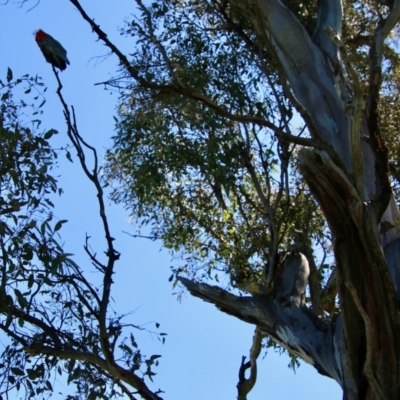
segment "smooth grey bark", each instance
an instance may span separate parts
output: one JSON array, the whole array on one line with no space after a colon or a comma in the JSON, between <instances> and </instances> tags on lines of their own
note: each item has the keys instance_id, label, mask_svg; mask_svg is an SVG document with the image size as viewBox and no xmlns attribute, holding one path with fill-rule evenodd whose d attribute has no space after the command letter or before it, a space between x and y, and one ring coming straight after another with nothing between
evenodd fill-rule
<instances>
[{"instance_id":1,"label":"smooth grey bark","mask_svg":"<svg viewBox=\"0 0 400 400\"><path fill-rule=\"evenodd\" d=\"M229 0L231 4L239 8L253 24L260 37L265 38L272 48L280 64L291 89L301 108L305 111L313 122L313 134L317 135L316 140L323 138L340 154L342 160L348 169L352 170L352 160L348 138L349 121L335 86L335 76L325 52L314 42L300 22L280 0L271 0L244 2L237 0ZM321 6L327 3L332 17L326 17L327 21L318 24L317 26L325 27L326 23L331 20L341 20L342 5L340 0L321 0ZM340 28L341 22L335 21L335 29Z\"/></svg>"},{"instance_id":2,"label":"smooth grey bark","mask_svg":"<svg viewBox=\"0 0 400 400\"><path fill-rule=\"evenodd\" d=\"M337 68L338 60L337 48L324 28L330 27L337 35L339 33L341 28L343 15L342 5L340 1L335 1L317 0L318 5L317 26L312 36L313 41L319 45L325 52L328 56L331 63L334 68Z\"/></svg>"}]
</instances>

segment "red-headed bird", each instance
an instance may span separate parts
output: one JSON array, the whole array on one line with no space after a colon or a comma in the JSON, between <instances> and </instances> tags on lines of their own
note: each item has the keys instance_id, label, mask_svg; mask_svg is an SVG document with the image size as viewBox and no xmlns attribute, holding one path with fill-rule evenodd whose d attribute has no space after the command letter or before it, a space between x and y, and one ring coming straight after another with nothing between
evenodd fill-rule
<instances>
[{"instance_id":1,"label":"red-headed bird","mask_svg":"<svg viewBox=\"0 0 400 400\"><path fill-rule=\"evenodd\" d=\"M36 32L35 39L45 58L47 62L48 62L61 70L65 70L67 65L70 63L67 57L67 53L61 44L50 35L40 29Z\"/></svg>"}]
</instances>

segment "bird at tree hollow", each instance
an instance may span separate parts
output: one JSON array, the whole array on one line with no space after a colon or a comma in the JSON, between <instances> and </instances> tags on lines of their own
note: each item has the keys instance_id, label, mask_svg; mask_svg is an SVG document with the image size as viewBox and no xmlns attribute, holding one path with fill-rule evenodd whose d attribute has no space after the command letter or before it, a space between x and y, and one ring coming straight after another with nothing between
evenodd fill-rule
<instances>
[{"instance_id":1,"label":"bird at tree hollow","mask_svg":"<svg viewBox=\"0 0 400 400\"><path fill-rule=\"evenodd\" d=\"M45 58L47 62L60 69L65 71L67 64L71 64L70 63L67 57L67 53L61 44L50 35L43 31L44 30L39 29L35 35L35 39Z\"/></svg>"}]
</instances>

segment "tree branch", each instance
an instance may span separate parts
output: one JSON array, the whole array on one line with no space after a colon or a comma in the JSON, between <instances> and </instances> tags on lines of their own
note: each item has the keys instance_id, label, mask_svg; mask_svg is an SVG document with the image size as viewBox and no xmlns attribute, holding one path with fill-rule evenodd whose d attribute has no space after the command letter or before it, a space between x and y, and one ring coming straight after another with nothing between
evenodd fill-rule
<instances>
[{"instance_id":1,"label":"tree branch","mask_svg":"<svg viewBox=\"0 0 400 400\"><path fill-rule=\"evenodd\" d=\"M150 390L142 379L132 372L123 368L116 363L114 356L113 348L109 340L110 336L107 327L107 311L110 299L112 281L112 277L114 270L115 262L119 259L120 255L115 249L113 245L114 238L110 234L109 226L105 210L104 193L99 178L99 170L97 154L96 150L85 141L79 133L77 126L75 113L72 106L72 114L61 93L62 85L57 72L53 66L53 71L59 84L57 92L64 109L64 113L68 129L67 132L69 138L77 151L77 156L86 175L96 188L100 217L102 221L107 245L107 250L105 253L108 259L107 263L104 268L94 256L91 259L96 261L96 265L102 266L103 280L103 291L102 296L99 303L100 309L97 318L99 322L100 340L100 344L104 359L99 356L92 353L86 353L75 351L71 351L59 350L41 345L39 349L33 348L26 349L30 353L38 351L41 354L49 354L62 359L71 359L87 361L96 365L108 372L114 377L123 381L134 387L143 398L147 400L163 400L158 395ZM84 149L90 150L94 159L94 165L92 173L88 168Z\"/></svg>"},{"instance_id":2,"label":"tree branch","mask_svg":"<svg viewBox=\"0 0 400 400\"><path fill-rule=\"evenodd\" d=\"M110 50L119 60L131 77L136 80L141 87L156 91L168 93L178 96L184 96L203 103L212 109L220 115L237 122L245 124L253 124L270 129L280 138L289 142L301 145L314 147L317 145L323 149L329 151L327 147L321 144L316 144L314 140L304 138L300 138L286 133L270 122L262 118L251 116L246 116L231 113L225 108L203 94L182 86L181 84L173 85L161 85L157 83L149 81L140 76L140 71L133 67L126 56L109 40L106 34L94 20L89 17L78 0L70 0L72 4L76 7L81 14L84 20L88 22L92 29L98 37ZM167 57L164 50L162 53L163 57ZM173 68L170 65L169 69Z\"/></svg>"},{"instance_id":3,"label":"tree branch","mask_svg":"<svg viewBox=\"0 0 400 400\"><path fill-rule=\"evenodd\" d=\"M336 380L339 384L343 385L341 368L341 340L344 331L340 322L327 320L322 322L307 307L300 307L297 301L291 298L289 287L283 284L281 292L277 292L274 296L269 295L249 296L236 296L218 287L191 281L182 277L177 278L189 291L192 295L214 304L217 308L246 322L256 325L260 331L268 335L277 343L292 353L314 366L319 372Z\"/></svg>"},{"instance_id":4,"label":"tree branch","mask_svg":"<svg viewBox=\"0 0 400 400\"><path fill-rule=\"evenodd\" d=\"M238 393L238 400L247 400L247 395L252 389L256 381L257 375L257 359L259 356L261 349L261 344L263 336L260 331L256 327L253 339L253 343L250 352L250 361L245 363L246 356L242 356L242 361L239 372L239 381L237 385ZM250 368L250 377L246 379L245 374L246 370Z\"/></svg>"},{"instance_id":5,"label":"tree branch","mask_svg":"<svg viewBox=\"0 0 400 400\"><path fill-rule=\"evenodd\" d=\"M25 348L26 352L34 356L41 354L50 355L60 359L86 361L97 366L108 373L115 378L119 379L124 382L135 388L142 397L146 400L164 400L149 389L142 379L130 371L123 368L116 364L112 365L106 360L97 355L88 352L70 351L60 350L45 346L39 346L34 348L30 347Z\"/></svg>"}]
</instances>

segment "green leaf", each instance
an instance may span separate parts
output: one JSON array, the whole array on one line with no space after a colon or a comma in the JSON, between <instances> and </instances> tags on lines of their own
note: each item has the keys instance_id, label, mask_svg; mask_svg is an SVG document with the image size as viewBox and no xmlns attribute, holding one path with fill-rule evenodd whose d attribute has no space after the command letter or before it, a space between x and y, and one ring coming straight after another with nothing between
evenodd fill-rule
<instances>
[{"instance_id":1,"label":"green leaf","mask_svg":"<svg viewBox=\"0 0 400 400\"><path fill-rule=\"evenodd\" d=\"M28 278L28 282L27 286L29 290L33 285L34 283L34 275L32 274L30 274Z\"/></svg>"},{"instance_id":2,"label":"green leaf","mask_svg":"<svg viewBox=\"0 0 400 400\"><path fill-rule=\"evenodd\" d=\"M26 299L22 293L17 289L14 289L14 292L17 298L17 300L21 308L25 308L28 304L27 300Z\"/></svg>"},{"instance_id":3,"label":"green leaf","mask_svg":"<svg viewBox=\"0 0 400 400\"><path fill-rule=\"evenodd\" d=\"M67 369L69 373L71 373L75 366L76 360L72 359L68 362L68 365Z\"/></svg>"},{"instance_id":4,"label":"green leaf","mask_svg":"<svg viewBox=\"0 0 400 400\"><path fill-rule=\"evenodd\" d=\"M138 346L132 333L130 335L130 341L133 347L135 348L139 347Z\"/></svg>"},{"instance_id":5,"label":"green leaf","mask_svg":"<svg viewBox=\"0 0 400 400\"><path fill-rule=\"evenodd\" d=\"M9 67L7 70L7 82L11 82L13 78L13 74L11 69Z\"/></svg>"},{"instance_id":6,"label":"green leaf","mask_svg":"<svg viewBox=\"0 0 400 400\"><path fill-rule=\"evenodd\" d=\"M66 151L66 157L72 164L73 161L71 155L69 151Z\"/></svg>"},{"instance_id":7,"label":"green leaf","mask_svg":"<svg viewBox=\"0 0 400 400\"><path fill-rule=\"evenodd\" d=\"M11 371L14 375L20 376L24 376L25 375L24 371L18 368L14 367L13 368L12 366Z\"/></svg>"},{"instance_id":8,"label":"green leaf","mask_svg":"<svg viewBox=\"0 0 400 400\"><path fill-rule=\"evenodd\" d=\"M161 355L152 355L149 360L150 362L154 362L154 360L155 360L162 357Z\"/></svg>"},{"instance_id":9,"label":"green leaf","mask_svg":"<svg viewBox=\"0 0 400 400\"><path fill-rule=\"evenodd\" d=\"M72 373L70 373L68 377L67 382L70 383L80 378L82 374L82 372L79 368L75 368Z\"/></svg>"},{"instance_id":10,"label":"green leaf","mask_svg":"<svg viewBox=\"0 0 400 400\"><path fill-rule=\"evenodd\" d=\"M45 133L43 137L47 140L51 138L53 135L58 133L58 131L54 129L51 129L49 130Z\"/></svg>"},{"instance_id":11,"label":"green leaf","mask_svg":"<svg viewBox=\"0 0 400 400\"><path fill-rule=\"evenodd\" d=\"M69 221L66 220L61 220L59 221L55 224L54 231L55 232L61 229L62 225L67 222Z\"/></svg>"},{"instance_id":12,"label":"green leaf","mask_svg":"<svg viewBox=\"0 0 400 400\"><path fill-rule=\"evenodd\" d=\"M6 322L5 323L5 327L8 328L9 328L12 322L13 318L11 314L7 314Z\"/></svg>"}]
</instances>

